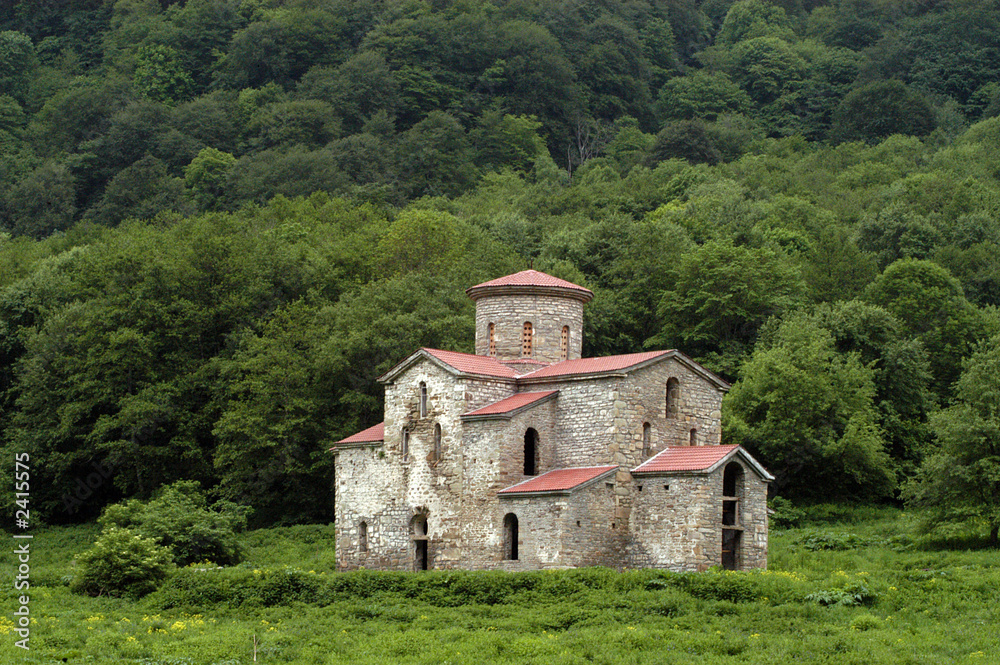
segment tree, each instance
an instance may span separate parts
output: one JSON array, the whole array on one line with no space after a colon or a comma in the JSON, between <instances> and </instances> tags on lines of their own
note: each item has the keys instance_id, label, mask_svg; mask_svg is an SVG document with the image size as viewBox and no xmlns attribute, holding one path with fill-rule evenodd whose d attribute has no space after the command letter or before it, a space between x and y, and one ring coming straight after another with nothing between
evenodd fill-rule
<instances>
[{"instance_id":1,"label":"tree","mask_svg":"<svg viewBox=\"0 0 1000 665\"><path fill-rule=\"evenodd\" d=\"M967 300L958 281L943 268L930 261L913 259L902 259L890 265L867 289L866 300L881 306L898 318L904 327L905 333L921 341L929 354L935 392L942 397L950 395L950 386L959 376L962 359L971 353L978 342L997 332L993 323Z\"/></svg>"},{"instance_id":2,"label":"tree","mask_svg":"<svg viewBox=\"0 0 1000 665\"><path fill-rule=\"evenodd\" d=\"M173 561L180 567L194 563L209 562L221 565L231 565L240 562L241 555L236 533L245 528L247 520L247 508L223 500L210 507L197 481L179 481L160 489L152 500L145 502L134 499L107 507L99 520L104 529L128 529L143 537L152 538L158 545L168 548Z\"/></svg>"},{"instance_id":3,"label":"tree","mask_svg":"<svg viewBox=\"0 0 1000 665\"><path fill-rule=\"evenodd\" d=\"M932 528L985 525L989 533L989 542L994 547L1000 546L1000 337L992 337L964 362L962 374L955 386L955 400L951 406L933 415L931 421L940 447L925 460L919 471L903 491L909 505L930 508L928 526Z\"/></svg>"},{"instance_id":4,"label":"tree","mask_svg":"<svg viewBox=\"0 0 1000 665\"><path fill-rule=\"evenodd\" d=\"M209 210L219 208L219 201L224 191L224 186L237 159L232 154L212 148L204 148L191 162L184 170L186 187L192 191L196 202L201 210Z\"/></svg>"},{"instance_id":5,"label":"tree","mask_svg":"<svg viewBox=\"0 0 1000 665\"><path fill-rule=\"evenodd\" d=\"M94 596L105 595L138 598L155 590L174 568L169 549L158 544L155 539L141 536L137 533L127 529L112 528L103 532L97 539L92 548L80 554L76 560L79 570L71 585L76 592Z\"/></svg>"},{"instance_id":6,"label":"tree","mask_svg":"<svg viewBox=\"0 0 1000 665\"><path fill-rule=\"evenodd\" d=\"M25 101L33 70L37 63L31 38L22 33L13 31L2 31L0 35L0 95L10 95L22 103Z\"/></svg>"},{"instance_id":7,"label":"tree","mask_svg":"<svg viewBox=\"0 0 1000 665\"><path fill-rule=\"evenodd\" d=\"M653 166L662 161L672 159L685 159L692 164L717 164L721 158L719 151L715 148L703 122L699 120L681 120L667 123L661 131L657 134L647 160L648 165Z\"/></svg>"},{"instance_id":8,"label":"tree","mask_svg":"<svg viewBox=\"0 0 1000 665\"><path fill-rule=\"evenodd\" d=\"M260 335L245 334L233 358L222 365L225 405L212 431L219 441L213 461L221 478L220 492L227 498L252 506L261 521L265 522L330 520L333 514L333 498L331 492L333 460L327 449L335 440L329 433L332 424L329 420L334 395L331 389L329 364L324 357L326 340L329 336L329 312L322 312L300 300L277 312L264 326Z\"/></svg>"},{"instance_id":9,"label":"tree","mask_svg":"<svg viewBox=\"0 0 1000 665\"><path fill-rule=\"evenodd\" d=\"M762 0L739 0L730 7L716 37L716 45L730 46L742 41L762 37L778 37L782 39L790 39L794 36L789 19L783 8Z\"/></svg>"},{"instance_id":10,"label":"tree","mask_svg":"<svg viewBox=\"0 0 1000 665\"><path fill-rule=\"evenodd\" d=\"M141 47L138 52L136 66L133 78L134 84L138 92L149 99L169 105L190 99L194 88L194 82L191 76L183 67L180 54L174 49L164 46L154 45Z\"/></svg>"},{"instance_id":11,"label":"tree","mask_svg":"<svg viewBox=\"0 0 1000 665\"><path fill-rule=\"evenodd\" d=\"M771 316L783 312L798 303L803 294L803 285L796 268L773 250L737 246L726 240L713 240L684 255L676 269L676 278L673 288L663 294L657 311L664 328L648 341L647 345L683 348L715 371L730 377L736 376L738 366L753 347L759 327Z\"/></svg>"},{"instance_id":12,"label":"tree","mask_svg":"<svg viewBox=\"0 0 1000 665\"><path fill-rule=\"evenodd\" d=\"M688 74L670 79L663 85L658 96L657 107L660 117L665 120L690 119L714 120L721 114L744 112L749 109L750 101L746 93L723 72L710 72L703 70L697 70Z\"/></svg>"},{"instance_id":13,"label":"tree","mask_svg":"<svg viewBox=\"0 0 1000 665\"><path fill-rule=\"evenodd\" d=\"M858 140L875 142L894 134L922 136L930 133L935 125L933 111L921 95L912 91L899 80L875 81L860 87L847 94L834 112L831 133L834 139L840 141L851 141Z\"/></svg>"},{"instance_id":14,"label":"tree","mask_svg":"<svg viewBox=\"0 0 1000 665\"><path fill-rule=\"evenodd\" d=\"M748 448L776 477L775 490L784 497L806 499L867 499L888 497L896 486L892 463L885 450L873 402L875 390L872 370L864 365L856 353L837 353L831 334L803 315L794 315L783 321L769 343L759 344L742 369L741 376L723 402L723 438Z\"/></svg>"},{"instance_id":15,"label":"tree","mask_svg":"<svg viewBox=\"0 0 1000 665\"><path fill-rule=\"evenodd\" d=\"M6 197L6 201L14 233L39 238L70 227L76 213L76 181L65 165L52 161L45 163L17 182Z\"/></svg>"}]
</instances>

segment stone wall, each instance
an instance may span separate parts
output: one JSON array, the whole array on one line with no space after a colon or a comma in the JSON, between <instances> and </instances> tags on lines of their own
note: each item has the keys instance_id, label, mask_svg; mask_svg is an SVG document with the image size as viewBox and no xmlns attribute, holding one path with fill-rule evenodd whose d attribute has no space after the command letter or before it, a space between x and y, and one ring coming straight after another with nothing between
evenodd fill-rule
<instances>
[{"instance_id":1,"label":"stone wall","mask_svg":"<svg viewBox=\"0 0 1000 665\"><path fill-rule=\"evenodd\" d=\"M523 472L524 436L529 427L538 431L538 475L554 468L555 413L559 410L558 396L523 411L508 419L475 420L464 423L465 488L461 500L467 524L463 532L462 545L464 556L470 567L481 568L495 567L500 559L502 544L503 514L498 513L498 491L527 479Z\"/></svg>"},{"instance_id":2,"label":"stone wall","mask_svg":"<svg viewBox=\"0 0 1000 665\"><path fill-rule=\"evenodd\" d=\"M496 345L496 358L501 359L514 359L522 357L522 331L524 322L531 322L533 330L532 358L551 363L561 361L561 338L563 326L569 327L568 359L580 358L582 351L583 303L578 299L546 295L500 295L479 298L476 302L476 355L489 356L489 324L493 322Z\"/></svg>"},{"instance_id":3,"label":"stone wall","mask_svg":"<svg viewBox=\"0 0 1000 665\"><path fill-rule=\"evenodd\" d=\"M497 521L501 526L501 539L498 547L502 547L502 531L505 514L512 513L517 516L519 529L519 557L517 561L501 560L497 567L506 570L525 570L590 566L621 567L628 538L628 529L615 518L614 476L566 494L553 494L529 497L505 496L499 500Z\"/></svg>"}]
</instances>

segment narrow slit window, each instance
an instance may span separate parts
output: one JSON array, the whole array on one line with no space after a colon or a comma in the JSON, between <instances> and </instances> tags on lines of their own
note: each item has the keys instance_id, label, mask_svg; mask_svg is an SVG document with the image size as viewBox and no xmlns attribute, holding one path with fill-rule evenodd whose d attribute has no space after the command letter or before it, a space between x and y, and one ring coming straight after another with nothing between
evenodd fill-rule
<instances>
[{"instance_id":1,"label":"narrow slit window","mask_svg":"<svg viewBox=\"0 0 1000 665\"><path fill-rule=\"evenodd\" d=\"M426 383L422 382L419 385L419 413L421 418L426 417L427 413L427 405L428 395Z\"/></svg>"},{"instance_id":2,"label":"narrow slit window","mask_svg":"<svg viewBox=\"0 0 1000 665\"><path fill-rule=\"evenodd\" d=\"M401 451L403 460L405 461L408 459L409 451L410 432L406 428L402 432L402 440Z\"/></svg>"},{"instance_id":3,"label":"narrow slit window","mask_svg":"<svg viewBox=\"0 0 1000 665\"><path fill-rule=\"evenodd\" d=\"M649 456L651 452L651 424L647 422L642 425L642 455L644 459Z\"/></svg>"},{"instance_id":4,"label":"narrow slit window","mask_svg":"<svg viewBox=\"0 0 1000 665\"><path fill-rule=\"evenodd\" d=\"M504 550L503 560L518 560L519 556L518 549L518 541L519 537L518 528L518 518L512 513L508 513L504 519L504 532L503 536Z\"/></svg>"},{"instance_id":5,"label":"narrow slit window","mask_svg":"<svg viewBox=\"0 0 1000 665\"><path fill-rule=\"evenodd\" d=\"M362 521L359 525L359 552L368 552L368 526L366 522Z\"/></svg>"},{"instance_id":6,"label":"narrow slit window","mask_svg":"<svg viewBox=\"0 0 1000 665\"><path fill-rule=\"evenodd\" d=\"M698 446L697 430L692 428L689 433L689 446Z\"/></svg>"},{"instance_id":7,"label":"narrow slit window","mask_svg":"<svg viewBox=\"0 0 1000 665\"><path fill-rule=\"evenodd\" d=\"M525 433L524 440L523 473L527 476L533 476L537 474L538 450L538 432L533 428L528 428Z\"/></svg>"},{"instance_id":8,"label":"narrow slit window","mask_svg":"<svg viewBox=\"0 0 1000 665\"><path fill-rule=\"evenodd\" d=\"M678 410L680 393L679 381L675 378L671 377L667 382L666 387L666 403L665 414L666 418L671 419L676 418L678 414Z\"/></svg>"},{"instance_id":9,"label":"narrow slit window","mask_svg":"<svg viewBox=\"0 0 1000 665\"><path fill-rule=\"evenodd\" d=\"M522 338L522 357L529 358L532 356L533 332L532 324L528 322L523 323Z\"/></svg>"},{"instance_id":10,"label":"narrow slit window","mask_svg":"<svg viewBox=\"0 0 1000 665\"><path fill-rule=\"evenodd\" d=\"M496 356L496 341L495 324L491 322L488 325L488 354L491 358Z\"/></svg>"},{"instance_id":11,"label":"narrow slit window","mask_svg":"<svg viewBox=\"0 0 1000 665\"><path fill-rule=\"evenodd\" d=\"M561 333L560 350L560 358L565 361L568 357L569 335L569 326L564 326Z\"/></svg>"},{"instance_id":12,"label":"narrow slit window","mask_svg":"<svg viewBox=\"0 0 1000 665\"><path fill-rule=\"evenodd\" d=\"M435 424L433 458L434 461L439 461L442 456L442 429L440 424Z\"/></svg>"}]
</instances>

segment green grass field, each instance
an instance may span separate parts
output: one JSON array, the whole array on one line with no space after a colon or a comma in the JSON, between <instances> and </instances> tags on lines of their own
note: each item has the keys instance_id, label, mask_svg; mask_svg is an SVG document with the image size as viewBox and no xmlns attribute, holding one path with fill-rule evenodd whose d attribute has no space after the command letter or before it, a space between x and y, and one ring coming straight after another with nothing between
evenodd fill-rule
<instances>
[{"instance_id":1,"label":"green grass field","mask_svg":"<svg viewBox=\"0 0 1000 665\"><path fill-rule=\"evenodd\" d=\"M139 601L77 596L69 591L74 555L88 547L95 527L51 528L36 532L31 547L30 651L16 647L15 612L19 593L6 583L5 616L0 619L0 663L244 664L256 662L318 664L464 663L557 664L697 663L976 664L1000 663L1000 551L918 541L913 516L889 509L828 510L824 520L804 528L772 532L770 568L767 572L682 574L595 569L530 573L334 573L332 526L303 526L253 531L243 536L247 562L226 570L182 570L157 592ZM13 564L6 564L5 576L13 580Z\"/></svg>"}]
</instances>

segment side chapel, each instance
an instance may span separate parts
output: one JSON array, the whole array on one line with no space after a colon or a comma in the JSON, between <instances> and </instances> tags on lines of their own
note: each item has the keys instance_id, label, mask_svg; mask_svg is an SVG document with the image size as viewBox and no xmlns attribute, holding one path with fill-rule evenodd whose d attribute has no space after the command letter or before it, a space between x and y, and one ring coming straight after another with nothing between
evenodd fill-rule
<instances>
[{"instance_id":1,"label":"side chapel","mask_svg":"<svg viewBox=\"0 0 1000 665\"><path fill-rule=\"evenodd\" d=\"M741 446L721 444L721 400L730 385L675 349L595 358L581 358L583 306L594 297L590 290L532 269L472 286L466 292L476 303L476 354L420 348L378 379L385 387L385 421L334 444L338 569L422 570L459 568L516 570L594 566L621 568L651 567L685 570L765 568L768 542L767 485L774 478Z\"/></svg>"}]
</instances>

